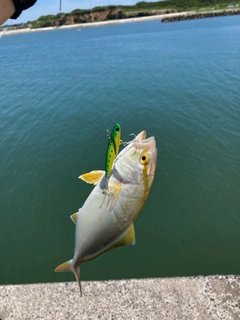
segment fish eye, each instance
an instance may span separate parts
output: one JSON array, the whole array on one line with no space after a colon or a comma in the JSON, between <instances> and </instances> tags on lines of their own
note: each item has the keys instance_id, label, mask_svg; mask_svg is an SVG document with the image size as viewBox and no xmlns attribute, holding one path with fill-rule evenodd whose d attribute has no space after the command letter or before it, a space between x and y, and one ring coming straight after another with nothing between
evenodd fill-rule
<instances>
[{"instance_id":1,"label":"fish eye","mask_svg":"<svg viewBox=\"0 0 240 320\"><path fill-rule=\"evenodd\" d=\"M147 153L143 153L140 158L141 165L142 164L144 165L148 163L150 158L148 154Z\"/></svg>"},{"instance_id":2,"label":"fish eye","mask_svg":"<svg viewBox=\"0 0 240 320\"><path fill-rule=\"evenodd\" d=\"M118 132L119 131L119 127L118 127L114 130Z\"/></svg>"}]
</instances>

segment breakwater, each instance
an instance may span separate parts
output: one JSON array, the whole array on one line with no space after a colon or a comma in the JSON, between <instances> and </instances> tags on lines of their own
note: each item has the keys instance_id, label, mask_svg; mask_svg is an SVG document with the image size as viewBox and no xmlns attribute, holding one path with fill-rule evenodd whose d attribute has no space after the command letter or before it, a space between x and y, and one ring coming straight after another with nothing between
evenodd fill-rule
<instances>
[{"instance_id":1,"label":"breakwater","mask_svg":"<svg viewBox=\"0 0 240 320\"><path fill-rule=\"evenodd\" d=\"M204 18L217 17L224 16L239 15L240 13L240 9L234 9L232 10L213 11L205 12L193 12L181 13L173 15L171 15L163 17L161 21L164 22L172 22L186 20L199 19Z\"/></svg>"}]
</instances>

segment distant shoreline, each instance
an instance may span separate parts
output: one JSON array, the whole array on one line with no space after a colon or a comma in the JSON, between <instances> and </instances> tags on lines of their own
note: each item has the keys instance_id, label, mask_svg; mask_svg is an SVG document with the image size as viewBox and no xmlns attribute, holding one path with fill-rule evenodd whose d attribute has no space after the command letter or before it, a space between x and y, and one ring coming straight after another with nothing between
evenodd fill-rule
<instances>
[{"instance_id":1,"label":"distant shoreline","mask_svg":"<svg viewBox=\"0 0 240 320\"><path fill-rule=\"evenodd\" d=\"M28 28L13 30L9 30L0 32L0 37L8 35L28 33L36 32L57 30L72 29L79 29L91 27L96 27L100 26L118 24L136 22L146 21L153 20L161 20L162 22L183 21L181 20L197 19L211 17L238 15L240 14L240 9L232 9L228 10L222 10L210 12L184 12L172 13L157 15L141 17L134 18L130 18L115 20L111 20L105 21L84 23L68 25L65 25L58 27L32 28Z\"/></svg>"},{"instance_id":2,"label":"distant shoreline","mask_svg":"<svg viewBox=\"0 0 240 320\"><path fill-rule=\"evenodd\" d=\"M17 34L31 32L49 31L54 30L62 30L71 28L74 29L78 29L91 27L95 27L107 25L118 24L124 23L137 22L151 20L161 20L166 17L170 17L168 16L174 17L175 15L179 15L179 13L173 13L169 14L165 14L149 16L134 18L129 18L116 20L112 20L95 22L81 23L80 24L64 25L59 27L55 27L35 28L33 29L29 28L13 30L5 31L1 32L0 34L5 35ZM188 12L184 12L182 13L186 13Z\"/></svg>"}]
</instances>

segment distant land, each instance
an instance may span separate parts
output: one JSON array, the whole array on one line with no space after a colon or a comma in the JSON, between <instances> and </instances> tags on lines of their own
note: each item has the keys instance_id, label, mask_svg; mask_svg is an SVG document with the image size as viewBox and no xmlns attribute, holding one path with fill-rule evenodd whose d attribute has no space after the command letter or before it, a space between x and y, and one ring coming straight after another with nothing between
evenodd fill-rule
<instances>
[{"instance_id":1,"label":"distant land","mask_svg":"<svg viewBox=\"0 0 240 320\"><path fill-rule=\"evenodd\" d=\"M56 15L48 15L39 17L37 20L29 21L26 23L7 25L0 27L0 31L14 30L27 28L34 29L41 28L58 27L70 25L98 22L136 18L158 15L167 14L186 12L192 12L188 15L188 19L194 19L208 16L227 15L232 14L229 12L235 10L233 14L240 14L240 0L236 1L224 0L164 0L166 1L150 2L144 2L146 1L139 2L132 6L123 6L119 5L113 6L95 7L91 9L84 10L80 9L76 9L69 13L65 13L61 12ZM179 19L176 17L173 19L167 19L164 21L176 21L185 19L186 15Z\"/></svg>"}]
</instances>

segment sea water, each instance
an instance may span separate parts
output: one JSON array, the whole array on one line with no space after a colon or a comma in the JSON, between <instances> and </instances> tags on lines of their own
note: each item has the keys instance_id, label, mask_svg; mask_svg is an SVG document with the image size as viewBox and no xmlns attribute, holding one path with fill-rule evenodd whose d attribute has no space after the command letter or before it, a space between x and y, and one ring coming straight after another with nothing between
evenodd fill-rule
<instances>
[{"instance_id":1,"label":"sea water","mask_svg":"<svg viewBox=\"0 0 240 320\"><path fill-rule=\"evenodd\" d=\"M127 142L132 138L129 134L146 130L148 136L155 135L158 151L158 161L155 180L146 203L135 223L136 245L113 250L81 266L81 280L88 280L205 275L214 274L237 274L240 268L240 43L240 16L168 23L164 24L159 21L140 22L89 28L27 33L2 37L0 41L0 179L1 183L0 220L0 284L74 280L73 274L57 274L53 271L57 265L72 258L74 247L74 225L68 216L80 209L93 187L79 180L78 175L96 169L104 169L107 135L117 121L122 127L122 139Z\"/></svg>"}]
</instances>

